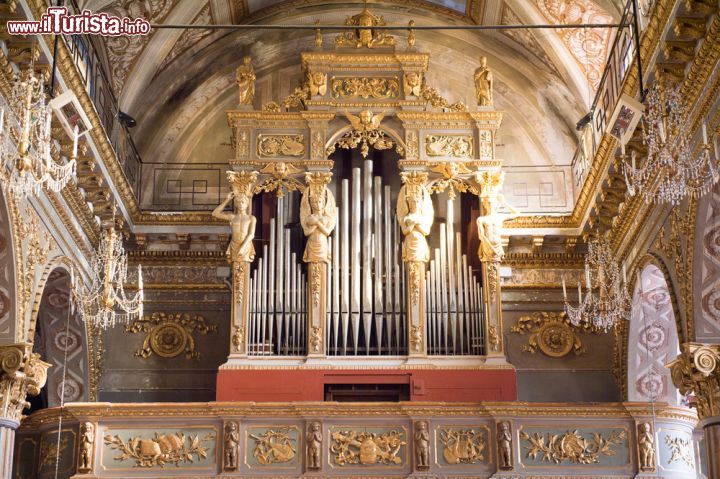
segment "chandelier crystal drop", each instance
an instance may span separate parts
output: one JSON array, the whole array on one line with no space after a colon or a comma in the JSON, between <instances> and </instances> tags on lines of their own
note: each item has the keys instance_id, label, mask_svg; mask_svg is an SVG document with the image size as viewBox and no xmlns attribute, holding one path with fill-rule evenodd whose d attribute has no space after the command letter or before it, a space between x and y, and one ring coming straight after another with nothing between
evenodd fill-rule
<instances>
[{"instance_id":1,"label":"chandelier crystal drop","mask_svg":"<svg viewBox=\"0 0 720 479\"><path fill-rule=\"evenodd\" d=\"M578 299L579 303L577 307L572 306L568 300L565 281L562 279L563 294L566 314L573 325L589 325L599 330L607 331L621 320L627 318L631 301L630 297L627 291L627 282L625 270L620 267L615 259L608 237L604 235L594 241L590 241L588 245L588 252L585 263L585 292L582 291L582 285L578 282Z\"/></svg>"},{"instance_id":2,"label":"chandelier crystal drop","mask_svg":"<svg viewBox=\"0 0 720 479\"><path fill-rule=\"evenodd\" d=\"M74 286L74 298L83 320L105 329L113 326L117 323L126 323L143 315L143 302L144 298L141 266L138 267L137 291L133 297L129 297L124 290L124 285L127 281L127 256L122 245L122 240L112 226L105 229L99 248L92 262L92 279L89 290L79 285Z\"/></svg>"},{"instance_id":3,"label":"chandelier crystal drop","mask_svg":"<svg viewBox=\"0 0 720 479\"><path fill-rule=\"evenodd\" d=\"M642 165L638 168L634 150L631 154L631 160L628 164L624 145L621 146L624 173L628 191L631 196L638 194L648 203L661 203L677 205L687 197L696 198L708 192L719 177L717 144L712 156L705 123L702 124L703 134L703 142L700 154L696 156L692 151L689 125L686 106L682 100L679 86L674 87L664 86L659 82L655 82L647 97L647 108L643 118L643 141L647 149L647 156Z\"/></svg>"},{"instance_id":4,"label":"chandelier crystal drop","mask_svg":"<svg viewBox=\"0 0 720 479\"><path fill-rule=\"evenodd\" d=\"M78 137L77 126L75 130L73 152L71 159L65 165L59 165L53 160L51 152L52 142L51 134L52 110L47 101L42 82L30 71L15 83L7 105L0 110L0 156L2 165L0 177L4 188L18 198L25 198L31 195L37 196L43 189L55 192L60 192L75 175Z\"/></svg>"}]
</instances>

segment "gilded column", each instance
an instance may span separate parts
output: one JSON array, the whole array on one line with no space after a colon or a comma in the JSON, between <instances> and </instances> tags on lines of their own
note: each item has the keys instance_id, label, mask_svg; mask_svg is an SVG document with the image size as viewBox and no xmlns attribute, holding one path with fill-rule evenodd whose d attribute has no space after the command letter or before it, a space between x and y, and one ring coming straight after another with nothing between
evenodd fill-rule
<instances>
[{"instance_id":1,"label":"gilded column","mask_svg":"<svg viewBox=\"0 0 720 479\"><path fill-rule=\"evenodd\" d=\"M303 257L303 261L308 264L308 322L307 326L308 336L307 353L308 357L325 357L325 321L327 309L327 269L331 259L329 237L336 224L336 203L333 194L327 187L333 177L331 172L318 171L305 174L307 185L302 196L300 208L300 221L307 240Z\"/></svg>"},{"instance_id":2,"label":"gilded column","mask_svg":"<svg viewBox=\"0 0 720 479\"><path fill-rule=\"evenodd\" d=\"M255 257L255 251L253 243L256 226L256 219L251 213L251 203L253 192L257 179L257 172L251 171L227 171L227 177L232 190L224 201L213 212L214 217L228 221L231 227L232 235L227 251L227 258L232 268L231 354L231 356L247 356L247 329L249 313L249 288L250 266ZM232 200L234 204L234 212L227 212L223 211Z\"/></svg>"},{"instance_id":3,"label":"gilded column","mask_svg":"<svg viewBox=\"0 0 720 479\"><path fill-rule=\"evenodd\" d=\"M476 180L479 186L480 214L477 220L478 234L480 243L478 254L481 262L482 288L485 322L485 347L487 359L496 358L501 362L505 362L503 335L501 293L500 276L499 271L504 252L502 245L501 228L506 216L498 212L499 206L504 205L516 214L516 210L506 203L503 196L499 193L504 180L504 173L498 169L493 171L481 171L476 174Z\"/></svg>"},{"instance_id":4,"label":"gilded column","mask_svg":"<svg viewBox=\"0 0 720 479\"><path fill-rule=\"evenodd\" d=\"M406 309L407 315L408 357L421 357L427 355L427 341L425 331L425 280L426 264L429 260L429 248L426 237L430 232L434 218L434 210L430 194L427 187L428 173L419 171L401 172L402 186L398 195L397 208L397 218L404 237L402 248L402 256L407 272L407 300Z\"/></svg>"},{"instance_id":5,"label":"gilded column","mask_svg":"<svg viewBox=\"0 0 720 479\"><path fill-rule=\"evenodd\" d=\"M47 369L51 365L39 359L39 355L32 352L32 343L21 343L4 346L0 346L0 399L2 406L0 417L0 479L10 479L12 475L12 466L15 432L21 420L23 409L29 405L26 400L27 395L35 396L39 394L47 379Z\"/></svg>"},{"instance_id":6,"label":"gilded column","mask_svg":"<svg viewBox=\"0 0 720 479\"><path fill-rule=\"evenodd\" d=\"M704 431L708 462L708 468L707 475L708 479L720 479L720 345L713 345L698 343L686 343L681 346L681 353L674 361L667 365L670 369L673 382L682 395L694 392L697 402L697 411Z\"/></svg>"}]
</instances>

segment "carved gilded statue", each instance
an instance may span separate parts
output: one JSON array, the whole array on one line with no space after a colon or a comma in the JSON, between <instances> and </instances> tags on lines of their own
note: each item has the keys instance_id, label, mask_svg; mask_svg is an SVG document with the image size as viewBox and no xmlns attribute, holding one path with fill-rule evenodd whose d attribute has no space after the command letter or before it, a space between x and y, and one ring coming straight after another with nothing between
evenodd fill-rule
<instances>
[{"instance_id":1,"label":"carved gilded statue","mask_svg":"<svg viewBox=\"0 0 720 479\"><path fill-rule=\"evenodd\" d=\"M225 470L237 470L237 452L239 441L238 426L235 421L230 421L225 426L225 430L223 438L223 466Z\"/></svg>"},{"instance_id":2,"label":"carved gilded statue","mask_svg":"<svg viewBox=\"0 0 720 479\"><path fill-rule=\"evenodd\" d=\"M414 443L415 465L415 470L425 470L429 469L429 450L430 436L428 430L428 423L425 421L419 421L415 423L416 429L414 433Z\"/></svg>"},{"instance_id":3,"label":"carved gilded statue","mask_svg":"<svg viewBox=\"0 0 720 479\"><path fill-rule=\"evenodd\" d=\"M257 178L257 173L241 172L231 172L227 176L233 190L219 206L212 212L212 216L229 222L232 230L232 237L227 252L228 260L232 263L241 261L246 262L253 262L255 255L253 241L255 233L256 219L249 211L252 191L253 186ZM223 211L227 204L234 199L235 213L228 213Z\"/></svg>"},{"instance_id":4,"label":"carved gilded statue","mask_svg":"<svg viewBox=\"0 0 720 479\"><path fill-rule=\"evenodd\" d=\"M309 263L330 263L329 244L329 237L336 224L336 205L334 196L330 190L326 187L331 177L331 173L316 172L306 174L307 186L302 196L300 208L300 220L307 242L302 261Z\"/></svg>"},{"instance_id":5,"label":"carved gilded statue","mask_svg":"<svg viewBox=\"0 0 720 479\"><path fill-rule=\"evenodd\" d=\"M87 472L92 469L94 446L95 437L94 426L91 422L84 422L81 427L81 432L78 463L78 471L83 472Z\"/></svg>"},{"instance_id":6,"label":"carved gilded statue","mask_svg":"<svg viewBox=\"0 0 720 479\"><path fill-rule=\"evenodd\" d=\"M321 459L321 451L323 438L321 428L321 424L318 422L312 422L308 430L307 441L307 451L308 469L313 470L318 470L322 468Z\"/></svg>"},{"instance_id":7,"label":"carved gilded statue","mask_svg":"<svg viewBox=\"0 0 720 479\"><path fill-rule=\"evenodd\" d=\"M474 79L477 103L480 106L493 106L493 81L494 83L492 72L487 66L487 58L483 56L480 59L480 67L477 68L474 74Z\"/></svg>"},{"instance_id":8,"label":"carved gilded statue","mask_svg":"<svg viewBox=\"0 0 720 479\"><path fill-rule=\"evenodd\" d=\"M421 172L401 173L402 180L404 184L399 192L397 206L397 216L400 227L405 237L402 248L402 257L403 261L424 262L429 261L429 249L426 237L430 232L434 216L434 210L431 198L426 186L427 173Z\"/></svg>"},{"instance_id":9,"label":"carved gilded statue","mask_svg":"<svg viewBox=\"0 0 720 479\"><path fill-rule=\"evenodd\" d=\"M403 79L404 91L406 96L412 96L419 97L421 96L422 80L422 73L416 72L409 72L404 75Z\"/></svg>"},{"instance_id":10,"label":"carved gilded statue","mask_svg":"<svg viewBox=\"0 0 720 479\"><path fill-rule=\"evenodd\" d=\"M502 421L497 424L497 435L498 465L500 470L511 470L513 467L512 452L512 442L511 427L509 421Z\"/></svg>"},{"instance_id":11,"label":"carved gilded statue","mask_svg":"<svg viewBox=\"0 0 720 479\"><path fill-rule=\"evenodd\" d=\"M322 72L315 71L313 72L307 72L307 82L310 92L310 96L324 96L327 91L327 74Z\"/></svg>"},{"instance_id":12,"label":"carved gilded statue","mask_svg":"<svg viewBox=\"0 0 720 479\"><path fill-rule=\"evenodd\" d=\"M653 433L651 423L645 422L638 425L638 444L640 468L643 471L653 471L655 468L655 450Z\"/></svg>"},{"instance_id":13,"label":"carved gilded statue","mask_svg":"<svg viewBox=\"0 0 720 479\"><path fill-rule=\"evenodd\" d=\"M498 171L496 172L480 172L476 174L476 180L480 186L480 215L477 220L478 232L480 243L478 254L482 261L500 261L504 255L504 250L502 245L501 230L504 221L520 213L517 209L511 206L499 192L504 180L504 172ZM499 206L504 206L509 210L510 214L498 212Z\"/></svg>"},{"instance_id":14,"label":"carved gilded statue","mask_svg":"<svg viewBox=\"0 0 720 479\"><path fill-rule=\"evenodd\" d=\"M245 56L242 61L242 63L236 70L236 80L239 91L239 105L251 105L253 102L255 91L255 85L256 77L254 69L252 65L252 58L249 56Z\"/></svg>"}]
</instances>

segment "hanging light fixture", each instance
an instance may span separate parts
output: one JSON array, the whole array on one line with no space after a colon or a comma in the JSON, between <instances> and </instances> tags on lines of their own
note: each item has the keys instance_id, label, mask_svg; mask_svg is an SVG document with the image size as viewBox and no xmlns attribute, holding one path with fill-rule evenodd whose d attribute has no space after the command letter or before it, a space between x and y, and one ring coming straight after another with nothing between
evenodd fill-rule
<instances>
[{"instance_id":1,"label":"hanging light fixture","mask_svg":"<svg viewBox=\"0 0 720 479\"><path fill-rule=\"evenodd\" d=\"M718 155L716 143L714 155L711 155L706 124L702 123L703 143L699 156L694 156L690 145L689 126L686 106L682 100L679 86L666 86L657 81L647 96L647 108L643 120L643 141L647 149L647 157L640 168L636 163L635 151L630 154L632 161L628 162L624 144L621 145L624 173L628 191L631 196L638 194L648 203L663 203L677 205L686 197L695 198L709 191L718 178Z\"/></svg>"},{"instance_id":2,"label":"hanging light fixture","mask_svg":"<svg viewBox=\"0 0 720 479\"><path fill-rule=\"evenodd\" d=\"M73 287L75 301L83 320L105 329L114 325L119 322L126 323L143 315L143 297L142 266L138 266L137 292L131 299L124 290L124 285L127 281L127 256L122 245L122 239L114 229L114 221L103 232L103 236L97 252L92 261L92 279L90 288L86 289L79 285Z\"/></svg>"},{"instance_id":3,"label":"hanging light fixture","mask_svg":"<svg viewBox=\"0 0 720 479\"><path fill-rule=\"evenodd\" d=\"M585 294L580 281L577 285L579 306L573 307L568 300L565 281L562 280L563 295L566 313L572 324L577 326L587 324L600 330L607 331L622 319L627 318L631 301L627 289L627 281L625 269L620 267L614 257L610 243L605 234L588 243L588 252L585 262Z\"/></svg>"},{"instance_id":4,"label":"hanging light fixture","mask_svg":"<svg viewBox=\"0 0 720 479\"><path fill-rule=\"evenodd\" d=\"M62 190L75 175L78 138L78 131L75 127L73 151L70 161L63 165L59 165L53 160L51 152L52 140L51 135L52 109L47 102L43 84L34 74L31 67L28 72L15 82L7 107L0 110L0 157L2 165L0 177L4 188L18 198L25 198L31 195L37 195L43 189L55 192Z\"/></svg>"}]
</instances>

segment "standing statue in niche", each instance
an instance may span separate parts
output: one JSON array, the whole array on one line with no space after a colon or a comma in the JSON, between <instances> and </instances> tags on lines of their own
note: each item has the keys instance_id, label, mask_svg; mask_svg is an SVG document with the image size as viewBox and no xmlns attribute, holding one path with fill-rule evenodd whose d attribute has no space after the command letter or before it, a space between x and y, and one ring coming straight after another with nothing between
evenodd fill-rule
<instances>
[{"instance_id":1,"label":"standing statue in niche","mask_svg":"<svg viewBox=\"0 0 720 479\"><path fill-rule=\"evenodd\" d=\"M480 59L480 67L477 68L474 74L474 80L476 92L476 97L478 106L487 107L493 106L493 78L492 71L487 66L487 58L483 56Z\"/></svg>"},{"instance_id":2,"label":"standing statue in niche","mask_svg":"<svg viewBox=\"0 0 720 479\"><path fill-rule=\"evenodd\" d=\"M236 172L230 171L227 176L233 190L225 199L212 213L213 217L230 222L232 237L226 254L229 262L253 262L255 255L253 243L256 225L256 218L249 211L252 188L258 175L253 172ZM235 213L228 213L223 211L231 200L234 200Z\"/></svg>"},{"instance_id":3,"label":"standing statue in niche","mask_svg":"<svg viewBox=\"0 0 720 479\"><path fill-rule=\"evenodd\" d=\"M654 440L651 423L645 422L638 425L638 442L640 465L640 469L643 471L653 471L655 468L655 453Z\"/></svg>"},{"instance_id":4,"label":"standing statue in niche","mask_svg":"<svg viewBox=\"0 0 720 479\"><path fill-rule=\"evenodd\" d=\"M245 56L242 61L242 63L236 70L236 81L238 85L239 93L239 105L251 105L253 102L255 91L255 85L256 77L254 69L252 65L252 58L249 56Z\"/></svg>"},{"instance_id":5,"label":"standing statue in niche","mask_svg":"<svg viewBox=\"0 0 720 479\"><path fill-rule=\"evenodd\" d=\"M510 423L507 421L502 421L497 424L497 437L498 457L499 469L504 470L510 470L513 468L512 453L512 437L510 427Z\"/></svg>"},{"instance_id":6,"label":"standing statue in niche","mask_svg":"<svg viewBox=\"0 0 720 479\"><path fill-rule=\"evenodd\" d=\"M307 186L302 196L300 207L300 222L307 240L306 246L302 260L307 263L330 263L329 244L329 236L335 227L336 223L336 205L334 196L327 186L331 178L332 173L320 172L306 174Z\"/></svg>"},{"instance_id":7,"label":"standing statue in niche","mask_svg":"<svg viewBox=\"0 0 720 479\"><path fill-rule=\"evenodd\" d=\"M83 472L89 472L92 468L92 464L94 444L95 437L94 430L94 424L87 422L81 426L81 440L78 464L78 471Z\"/></svg>"},{"instance_id":8,"label":"standing statue in niche","mask_svg":"<svg viewBox=\"0 0 720 479\"><path fill-rule=\"evenodd\" d=\"M321 469L321 451L323 436L322 438L321 424L318 422L312 422L308 431L307 442L307 451L308 469L313 470L317 470Z\"/></svg>"},{"instance_id":9,"label":"standing statue in niche","mask_svg":"<svg viewBox=\"0 0 720 479\"><path fill-rule=\"evenodd\" d=\"M416 429L414 433L414 442L415 464L416 470L425 470L429 469L429 447L430 439L428 429L428 425L426 421L418 421L416 424Z\"/></svg>"},{"instance_id":10,"label":"standing statue in niche","mask_svg":"<svg viewBox=\"0 0 720 479\"><path fill-rule=\"evenodd\" d=\"M227 423L225 427L223 447L224 453L224 470L237 470L237 450L239 442L239 436L237 431L238 427L237 423L233 421Z\"/></svg>"},{"instance_id":11,"label":"standing statue in niche","mask_svg":"<svg viewBox=\"0 0 720 479\"><path fill-rule=\"evenodd\" d=\"M429 249L426 237L430 232L434 217L434 210L430 194L425 185L427 178L427 173L415 172L401 174L403 185L398 195L397 210L397 217L401 230L405 237L402 247L402 257L403 261L420 262L429 262Z\"/></svg>"},{"instance_id":12,"label":"standing statue in niche","mask_svg":"<svg viewBox=\"0 0 720 479\"><path fill-rule=\"evenodd\" d=\"M476 180L480 187L480 214L477 220L478 234L480 242L478 254L481 261L501 261L504 255L504 250L502 244L501 230L504 221L519 214L518 210L511 206L499 192L504 180L504 172L500 171L492 172L485 171L476 173ZM510 213L499 213L498 208L504 205Z\"/></svg>"}]
</instances>

